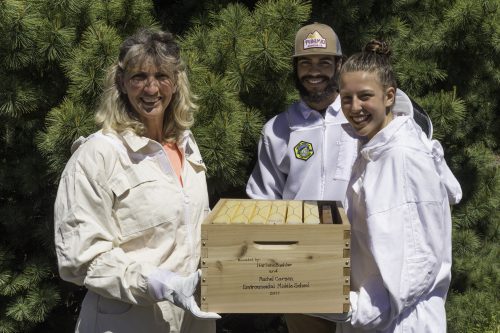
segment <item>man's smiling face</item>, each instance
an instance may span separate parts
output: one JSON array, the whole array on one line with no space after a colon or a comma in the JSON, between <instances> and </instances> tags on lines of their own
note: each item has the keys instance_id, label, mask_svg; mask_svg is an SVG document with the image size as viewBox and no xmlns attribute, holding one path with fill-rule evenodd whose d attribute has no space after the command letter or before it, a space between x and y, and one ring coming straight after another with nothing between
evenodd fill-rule
<instances>
[{"instance_id":1,"label":"man's smiling face","mask_svg":"<svg viewBox=\"0 0 500 333\"><path fill-rule=\"evenodd\" d=\"M297 58L297 77L299 85L298 88L301 96L306 103L320 103L327 100L330 104L334 100L338 88L337 79L337 61L334 56L324 55L305 55Z\"/></svg>"}]
</instances>

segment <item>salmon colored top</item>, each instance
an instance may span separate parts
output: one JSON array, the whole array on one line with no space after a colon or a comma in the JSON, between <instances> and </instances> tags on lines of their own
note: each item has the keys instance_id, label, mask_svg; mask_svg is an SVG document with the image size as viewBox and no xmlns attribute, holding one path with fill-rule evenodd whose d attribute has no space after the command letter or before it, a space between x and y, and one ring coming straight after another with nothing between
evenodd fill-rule
<instances>
[{"instance_id":1,"label":"salmon colored top","mask_svg":"<svg viewBox=\"0 0 500 333\"><path fill-rule=\"evenodd\" d=\"M172 167L180 182L181 186L183 186L182 175L181 177L182 171L182 154L178 147L176 143L170 142L172 143L165 143L163 146L164 150L166 151L167 155Z\"/></svg>"}]
</instances>

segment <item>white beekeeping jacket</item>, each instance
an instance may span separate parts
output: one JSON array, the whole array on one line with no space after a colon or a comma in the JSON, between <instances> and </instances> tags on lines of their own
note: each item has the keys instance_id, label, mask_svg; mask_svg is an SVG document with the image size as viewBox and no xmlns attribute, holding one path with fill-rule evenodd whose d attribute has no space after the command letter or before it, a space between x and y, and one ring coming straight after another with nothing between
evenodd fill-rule
<instances>
[{"instance_id":1,"label":"white beekeeping jacket","mask_svg":"<svg viewBox=\"0 0 500 333\"><path fill-rule=\"evenodd\" d=\"M445 300L450 282L451 254L451 224L450 203L457 203L461 197L460 186L446 164L441 146L437 141L429 141L411 117L403 116L395 118L363 147L355 164L347 194L348 206L347 211L351 226L351 295L350 299L352 310L350 321L337 325L337 332L399 332L406 328L413 332L446 332Z\"/></svg>"},{"instance_id":2,"label":"white beekeeping jacket","mask_svg":"<svg viewBox=\"0 0 500 333\"><path fill-rule=\"evenodd\" d=\"M191 332L215 332L215 322L198 320L169 302L158 302L148 293L147 280L150 273L158 268L164 268L182 275L195 272L198 267L201 254L201 224L209 210L205 173L206 169L191 131L185 132L179 148L183 154L182 187L160 143L130 132L118 133L104 133L100 131L85 139L78 140L74 145L74 152L62 175L55 204L55 241L60 277L65 280L86 287L88 291L82 306L76 329L77 333L112 332L164 332L175 331L182 326L191 325Z\"/></svg>"}]
</instances>

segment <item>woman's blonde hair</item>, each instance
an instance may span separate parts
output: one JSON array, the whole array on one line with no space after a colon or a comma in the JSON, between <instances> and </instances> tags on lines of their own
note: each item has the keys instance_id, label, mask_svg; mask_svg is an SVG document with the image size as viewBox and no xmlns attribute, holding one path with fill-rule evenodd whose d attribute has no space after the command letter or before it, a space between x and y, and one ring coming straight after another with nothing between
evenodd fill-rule
<instances>
[{"instance_id":1,"label":"woman's blonde hair","mask_svg":"<svg viewBox=\"0 0 500 333\"><path fill-rule=\"evenodd\" d=\"M180 56L180 50L171 33L147 29L144 29L125 39L120 48L118 62L109 68L104 85L104 90L95 117L97 124L101 126L103 130L112 130L118 132L130 129L139 135L144 135L146 128L130 105L127 95L122 90L122 84L126 70L150 60L159 68L166 68L173 73L173 84L177 87L165 114L163 123L164 141L177 141L183 131L190 128L194 122L193 113L197 110L197 106L194 102L194 97L191 92L185 66Z\"/></svg>"}]
</instances>

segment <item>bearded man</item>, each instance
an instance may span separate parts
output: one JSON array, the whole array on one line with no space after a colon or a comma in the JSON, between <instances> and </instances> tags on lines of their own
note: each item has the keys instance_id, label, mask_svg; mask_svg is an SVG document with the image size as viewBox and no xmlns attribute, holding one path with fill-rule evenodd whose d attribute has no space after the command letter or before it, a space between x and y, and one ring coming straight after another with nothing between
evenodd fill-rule
<instances>
[{"instance_id":1,"label":"bearded man","mask_svg":"<svg viewBox=\"0 0 500 333\"><path fill-rule=\"evenodd\" d=\"M324 24L314 23L303 27L297 32L295 42L295 51L292 57L296 86L302 99L294 103L286 110L268 121L263 128L259 144L258 160L246 187L247 194L254 199L323 200L344 201L352 166L357 154L357 137L342 112L338 92L338 75L342 62L342 53L339 40L332 28Z\"/></svg>"}]
</instances>

